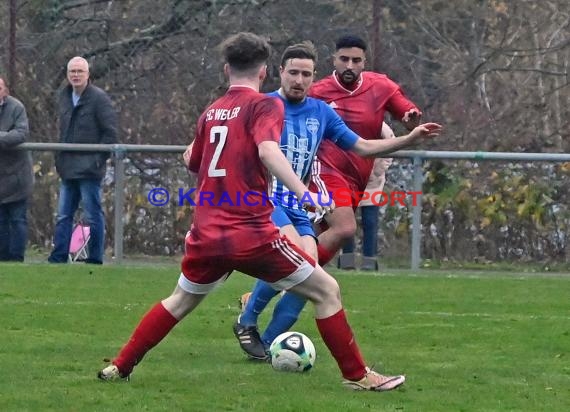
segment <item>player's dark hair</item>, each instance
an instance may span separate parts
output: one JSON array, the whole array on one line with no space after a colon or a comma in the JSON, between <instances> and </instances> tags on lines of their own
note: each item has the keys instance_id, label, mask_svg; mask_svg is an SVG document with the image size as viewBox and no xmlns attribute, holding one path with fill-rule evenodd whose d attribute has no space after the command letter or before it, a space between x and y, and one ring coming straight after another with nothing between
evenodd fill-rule
<instances>
[{"instance_id":1,"label":"player's dark hair","mask_svg":"<svg viewBox=\"0 0 570 412\"><path fill-rule=\"evenodd\" d=\"M306 41L289 46L286 48L282 55L281 60L281 67L285 67L287 60L296 58L303 59L310 59L314 62L316 67L317 59L317 51L313 43L309 41Z\"/></svg>"},{"instance_id":2,"label":"player's dark hair","mask_svg":"<svg viewBox=\"0 0 570 412\"><path fill-rule=\"evenodd\" d=\"M357 36L353 35L345 35L336 40L336 50L344 48L352 48L354 47L359 48L366 52L367 48L367 43L361 38Z\"/></svg>"},{"instance_id":3,"label":"player's dark hair","mask_svg":"<svg viewBox=\"0 0 570 412\"><path fill-rule=\"evenodd\" d=\"M271 48L267 40L253 33L247 32L241 32L227 38L220 46L224 59L232 69L242 72L254 69L258 69L261 65L266 64L270 55Z\"/></svg>"}]
</instances>

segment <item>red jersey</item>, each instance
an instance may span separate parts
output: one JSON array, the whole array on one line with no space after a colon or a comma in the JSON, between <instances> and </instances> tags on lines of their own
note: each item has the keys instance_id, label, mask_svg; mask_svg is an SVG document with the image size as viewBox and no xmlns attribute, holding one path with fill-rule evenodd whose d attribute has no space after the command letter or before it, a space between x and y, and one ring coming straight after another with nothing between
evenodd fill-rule
<instances>
[{"instance_id":1,"label":"red jersey","mask_svg":"<svg viewBox=\"0 0 570 412\"><path fill-rule=\"evenodd\" d=\"M193 224L187 244L194 252L204 256L231 254L258 246L276 238L278 232L270 217L274 206L266 200L271 182L268 171L259 158L257 146L264 141L280 141L284 118L284 108L280 100L270 97L244 86L232 86L225 95L214 102L199 118L189 166L190 170L198 173L198 185L195 201L196 205Z\"/></svg>"},{"instance_id":2,"label":"red jersey","mask_svg":"<svg viewBox=\"0 0 570 412\"><path fill-rule=\"evenodd\" d=\"M389 112L399 121L408 110L418 107L405 97L399 86L385 75L373 72L363 71L356 89L351 91L342 86L334 73L313 84L309 94L314 97L323 100L336 110L350 128L361 137L365 139L380 139L385 110ZM323 172L328 168L332 169L349 179L364 190L373 167L374 158L364 158L353 152L343 150L330 141L324 139L316 155L322 164Z\"/></svg>"}]
</instances>

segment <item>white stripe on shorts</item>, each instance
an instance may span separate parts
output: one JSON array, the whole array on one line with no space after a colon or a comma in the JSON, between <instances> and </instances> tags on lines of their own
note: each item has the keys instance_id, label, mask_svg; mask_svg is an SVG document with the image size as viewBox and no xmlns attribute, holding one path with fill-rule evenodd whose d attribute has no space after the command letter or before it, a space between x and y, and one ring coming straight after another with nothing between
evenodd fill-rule
<instances>
[{"instance_id":1,"label":"white stripe on shorts","mask_svg":"<svg viewBox=\"0 0 570 412\"><path fill-rule=\"evenodd\" d=\"M212 283L208 284L201 284L195 283L189 280L181 273L178 281L178 285L185 291L189 293L196 294L206 295L207 294L227 280L230 274L228 271L223 277L216 281Z\"/></svg>"},{"instance_id":2,"label":"white stripe on shorts","mask_svg":"<svg viewBox=\"0 0 570 412\"><path fill-rule=\"evenodd\" d=\"M314 266L309 263L305 258L292 248L291 248L289 244L280 239L272 242L273 247L280 250L283 255L294 264L298 267L292 274L282 279L271 284L272 287L277 290L283 290L288 289L306 280L314 270Z\"/></svg>"},{"instance_id":3,"label":"white stripe on shorts","mask_svg":"<svg viewBox=\"0 0 570 412\"><path fill-rule=\"evenodd\" d=\"M270 284L274 289L279 290L287 290L301 283L307 279L311 275L314 270L314 266L311 265L308 261L304 260L298 268L290 275L280 280Z\"/></svg>"},{"instance_id":4,"label":"white stripe on shorts","mask_svg":"<svg viewBox=\"0 0 570 412\"><path fill-rule=\"evenodd\" d=\"M315 158L315 160L313 164L312 173L312 179L313 183L317 186L319 192L324 193L328 195L328 191L326 185L320 176L321 170L321 164L320 160L317 159L319 158Z\"/></svg>"},{"instance_id":5,"label":"white stripe on shorts","mask_svg":"<svg viewBox=\"0 0 570 412\"><path fill-rule=\"evenodd\" d=\"M300 255L286 243L281 239L272 242L273 248L279 249L291 262L297 266L301 264L305 259Z\"/></svg>"}]
</instances>

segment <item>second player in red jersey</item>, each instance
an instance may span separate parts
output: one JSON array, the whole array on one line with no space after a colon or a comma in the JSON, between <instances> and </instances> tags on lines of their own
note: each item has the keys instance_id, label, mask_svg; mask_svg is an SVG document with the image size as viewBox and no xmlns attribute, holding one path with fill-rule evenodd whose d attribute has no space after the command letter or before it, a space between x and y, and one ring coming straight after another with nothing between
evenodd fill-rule
<instances>
[{"instance_id":1,"label":"second player in red jersey","mask_svg":"<svg viewBox=\"0 0 570 412\"><path fill-rule=\"evenodd\" d=\"M324 100L339 114L350 128L361 137L365 139L379 139L381 135L382 125L386 111L390 112L395 119L402 119L407 111L416 109L419 114L419 109L409 100L405 96L398 85L385 75L372 72L365 71L360 74L359 79L351 90L339 80L339 75L335 72L313 85L310 92L311 96ZM366 186L374 162L374 158L364 158L353 152L343 150L325 140L319 149L318 158L323 167L329 168L339 172L362 188Z\"/></svg>"},{"instance_id":2,"label":"second player in red jersey","mask_svg":"<svg viewBox=\"0 0 570 412\"><path fill-rule=\"evenodd\" d=\"M336 110L351 129L366 139L379 139L385 112L389 112L410 130L419 125L421 112L412 102L405 97L399 86L385 75L364 71L366 44L361 38L354 36L344 36L337 40L334 58L335 72L313 85L310 94L325 101ZM334 193L347 192L355 194L364 191L373 166L373 159L364 158L354 153L345 152L324 141L317 153L310 189ZM350 206L340 201L333 215L325 217L324 231L319 235L319 263L323 265L330 261L345 243L354 237L356 230L356 221L354 213L360 199L354 195Z\"/></svg>"}]
</instances>

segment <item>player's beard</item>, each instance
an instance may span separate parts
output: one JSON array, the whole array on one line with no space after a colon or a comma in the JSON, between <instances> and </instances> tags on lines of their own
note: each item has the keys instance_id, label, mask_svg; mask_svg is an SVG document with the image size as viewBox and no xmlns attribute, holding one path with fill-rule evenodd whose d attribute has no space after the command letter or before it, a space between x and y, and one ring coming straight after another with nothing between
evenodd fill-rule
<instances>
[{"instance_id":1,"label":"player's beard","mask_svg":"<svg viewBox=\"0 0 570 412\"><path fill-rule=\"evenodd\" d=\"M303 101L306 96L306 93L300 92L299 90L295 90L291 89L286 95L287 100L288 100L293 103L299 103ZM293 94L293 92L294 91L297 93Z\"/></svg>"},{"instance_id":2,"label":"player's beard","mask_svg":"<svg viewBox=\"0 0 570 412\"><path fill-rule=\"evenodd\" d=\"M355 83L357 80L357 76L354 71L350 70L352 69L348 69L342 72L340 77L343 83L347 85L351 85Z\"/></svg>"}]
</instances>

